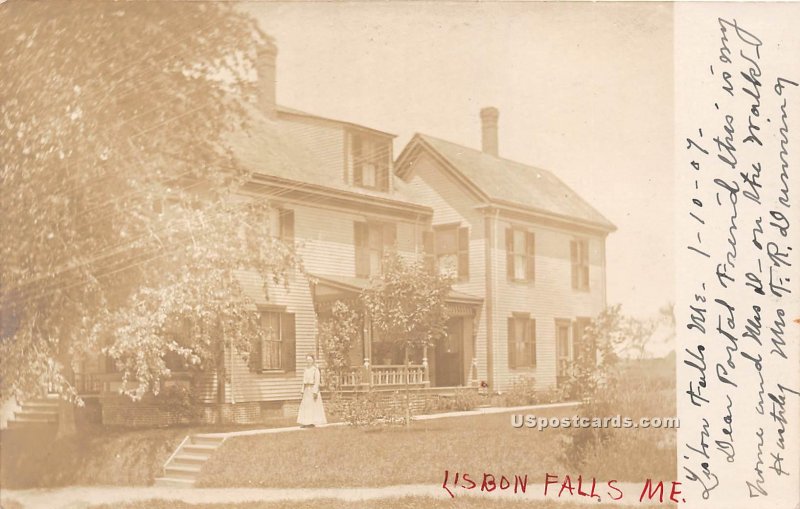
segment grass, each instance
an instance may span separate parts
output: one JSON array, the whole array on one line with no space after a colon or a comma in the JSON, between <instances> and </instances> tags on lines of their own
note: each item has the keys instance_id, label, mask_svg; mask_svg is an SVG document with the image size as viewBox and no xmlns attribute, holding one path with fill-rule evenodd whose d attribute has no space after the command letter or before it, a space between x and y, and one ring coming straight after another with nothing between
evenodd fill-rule
<instances>
[{"instance_id":1,"label":"grass","mask_svg":"<svg viewBox=\"0 0 800 509\"><path fill-rule=\"evenodd\" d=\"M125 486L148 485L162 472L163 464L186 435L194 433L232 431L258 427L289 426L294 419L283 419L267 425L178 427L155 429L109 429L94 425L83 429L74 436L56 439L52 430L3 430L0 434L0 486L9 489L18 489L72 485L121 485Z\"/></svg>"},{"instance_id":2,"label":"grass","mask_svg":"<svg viewBox=\"0 0 800 509\"><path fill-rule=\"evenodd\" d=\"M92 506L91 509L255 509L305 509L309 507L349 509L512 509L584 509L588 505L565 502L540 502L490 499L482 497L465 497L453 499L443 499L428 497L405 497L353 502L331 499L321 499L298 501L268 502L256 502L236 504L201 504L195 505L169 500L151 500L120 505L108 505ZM619 504L593 504L589 507L596 509L619 509ZM659 507L675 508L675 504L665 504Z\"/></svg>"},{"instance_id":3,"label":"grass","mask_svg":"<svg viewBox=\"0 0 800 509\"><path fill-rule=\"evenodd\" d=\"M551 429L542 432L529 428L515 429L510 424L510 413L416 421L410 428L396 427L365 429L348 427L308 430L304 432L229 438L203 467L198 483L202 487L271 487L275 488L328 487L370 487L394 484L442 483L445 470L463 472L479 477L485 472L500 475L528 474L530 483L544 482L545 473L577 475L624 481L638 481L649 476L655 477L662 472L651 464L655 457L638 454L619 462L603 465L594 470L575 471L564 461L562 452L576 430L568 429ZM537 417L561 417L575 415L576 408L539 410ZM674 455L674 449L656 452L655 464L664 464L666 456Z\"/></svg>"}]
</instances>

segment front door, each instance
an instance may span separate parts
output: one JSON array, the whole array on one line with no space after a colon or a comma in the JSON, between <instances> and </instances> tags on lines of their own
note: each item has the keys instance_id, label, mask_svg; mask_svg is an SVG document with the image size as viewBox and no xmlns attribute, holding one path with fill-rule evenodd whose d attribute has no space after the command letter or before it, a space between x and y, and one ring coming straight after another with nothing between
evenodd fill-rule
<instances>
[{"instance_id":1,"label":"front door","mask_svg":"<svg viewBox=\"0 0 800 509\"><path fill-rule=\"evenodd\" d=\"M449 320L447 326L447 335L438 341L435 346L433 373L432 386L445 387L459 386L463 385L463 340L464 336L463 317L454 317Z\"/></svg>"}]
</instances>

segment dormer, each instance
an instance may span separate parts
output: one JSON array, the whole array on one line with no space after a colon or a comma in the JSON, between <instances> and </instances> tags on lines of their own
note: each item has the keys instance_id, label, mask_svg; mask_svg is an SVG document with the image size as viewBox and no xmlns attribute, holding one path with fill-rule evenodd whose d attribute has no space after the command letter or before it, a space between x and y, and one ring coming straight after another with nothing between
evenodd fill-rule
<instances>
[{"instance_id":1,"label":"dormer","mask_svg":"<svg viewBox=\"0 0 800 509\"><path fill-rule=\"evenodd\" d=\"M382 192L391 192L391 180L393 160L393 152L392 135L371 130L349 127L346 131L345 156L345 168L344 177L346 183L356 188Z\"/></svg>"}]
</instances>

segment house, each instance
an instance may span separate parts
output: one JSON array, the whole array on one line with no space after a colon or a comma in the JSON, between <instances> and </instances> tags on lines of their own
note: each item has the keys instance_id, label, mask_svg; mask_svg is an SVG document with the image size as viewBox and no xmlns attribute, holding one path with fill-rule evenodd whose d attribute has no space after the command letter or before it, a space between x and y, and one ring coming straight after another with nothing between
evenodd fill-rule
<instances>
[{"instance_id":1,"label":"house","mask_svg":"<svg viewBox=\"0 0 800 509\"><path fill-rule=\"evenodd\" d=\"M452 238L457 237L458 247L468 254L459 258L457 290L483 297L482 319L477 325L474 360L479 378L496 390L508 389L518 377L532 377L540 388L553 387L569 375L570 366L578 352L581 334L589 320L605 308L606 298L605 239L616 228L596 210L550 172L502 158L498 150L498 110L485 107L481 112L482 150L477 150L422 134L416 134L402 151L395 164L395 173L408 186L410 195L432 207L432 241L437 262L442 263L453 249Z\"/></svg>"},{"instance_id":2,"label":"house","mask_svg":"<svg viewBox=\"0 0 800 509\"><path fill-rule=\"evenodd\" d=\"M231 351L223 373L211 372L182 381L180 372L166 384L193 384L199 400L208 404L206 420L258 421L269 415L292 414L299 401L303 359L309 352L319 357L318 324L328 316L335 301L354 302L380 268L383 254L392 249L403 255L426 257L435 270L452 271L458 279L448 298L448 335L435 345L415 354L408 380L422 391L456 387L473 387L485 380L493 390L505 390L519 377L533 377L541 388L556 386L569 372L583 325L605 307L605 238L615 227L551 173L498 157L498 110L482 109L483 148L482 152L422 134L415 135L395 161L392 135L377 129L279 106L275 99L277 48L268 44L258 58L258 96L251 111L253 128L230 136L230 145L238 161L254 173L241 194L242 200L269 200L274 233L295 245L305 268L291 276L287 286L265 284L256 274L243 270L237 275L245 292L251 297L268 333L248 361ZM98 394L105 424L144 425L163 423L164 413L146 401L134 403L114 394L120 383L118 374L102 362L88 362L77 375L83 394ZM404 384L404 369L398 354L375 337L366 319L358 342L351 352L352 370L345 375L345 386L354 391L368 387L394 390Z\"/></svg>"}]
</instances>

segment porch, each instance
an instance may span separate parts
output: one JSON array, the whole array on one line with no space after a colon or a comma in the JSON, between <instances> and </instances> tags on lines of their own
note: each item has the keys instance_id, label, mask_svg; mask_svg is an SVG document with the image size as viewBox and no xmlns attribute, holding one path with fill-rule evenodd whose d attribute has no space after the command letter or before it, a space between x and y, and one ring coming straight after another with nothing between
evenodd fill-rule
<instances>
[{"instance_id":1,"label":"porch","mask_svg":"<svg viewBox=\"0 0 800 509\"><path fill-rule=\"evenodd\" d=\"M479 383L477 373L476 336L483 299L451 290L447 300L449 317L446 335L431 345L408 352L410 363L407 370L403 360L406 353L395 345L380 340L374 332L368 319L364 317L360 336L350 352L350 367L338 372L323 369L323 384L326 388L337 387L343 390L360 390L374 387L389 390L409 386L416 388L441 388L476 387ZM369 284L368 280L361 278L325 276L315 276L317 282L311 288L318 320L324 320L330 317L331 306L338 301L349 305L355 309L359 307L358 296Z\"/></svg>"}]
</instances>

